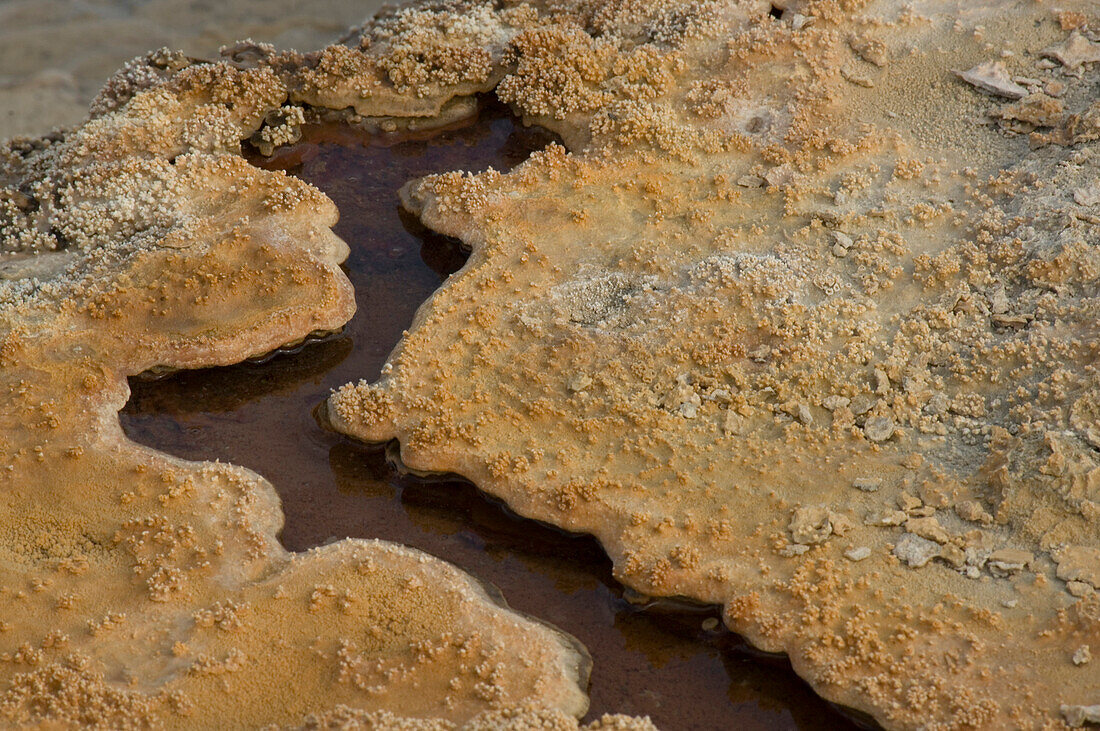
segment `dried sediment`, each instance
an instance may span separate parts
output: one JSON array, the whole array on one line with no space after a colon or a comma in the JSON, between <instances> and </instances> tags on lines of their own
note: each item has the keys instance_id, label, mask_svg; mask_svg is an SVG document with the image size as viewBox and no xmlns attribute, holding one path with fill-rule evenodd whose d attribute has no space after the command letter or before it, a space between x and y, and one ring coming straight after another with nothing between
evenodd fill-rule
<instances>
[{"instance_id":1,"label":"dried sediment","mask_svg":"<svg viewBox=\"0 0 1100 731\"><path fill-rule=\"evenodd\" d=\"M586 707L587 654L571 637L507 609L497 594L450 565L411 549L383 542L342 541L299 554L287 554L275 539L283 519L274 489L256 473L223 463L189 463L129 442L116 416L128 396L126 377L146 371L230 364L343 325L355 310L350 284L339 269L348 247L330 231L338 216L332 201L300 180L251 167L241 156L241 141L269 129L268 142L286 143L299 119L290 99L300 68L292 57L277 63L262 49L248 57L203 64L164 50L134 61L106 86L84 126L48 138L12 141L0 148L0 564L0 724L128 728L159 727L356 726L526 728L533 718L549 728L573 728ZM610 718L602 728L647 728L646 723Z\"/></svg>"},{"instance_id":2,"label":"dried sediment","mask_svg":"<svg viewBox=\"0 0 1100 731\"><path fill-rule=\"evenodd\" d=\"M764 649L789 653L794 668L828 699L869 712L888 728L1055 727L1089 722L1100 697L1100 679L1087 660L1100 642L1100 381L1097 374L1100 252L1099 79L1094 61L1100 21L1093 4L1066 2L1055 11L1034 2L790 2L777 20L766 2L583 2L510 5L511 16L534 9L486 77L523 118L558 131L570 149L552 145L510 173L435 175L405 186L402 200L432 229L460 238L473 249L468 264L423 306L377 383L350 384L330 398L327 418L341 431L371 442L397 438L410 468L464 474L524 515L599 537L625 584L644 593L722 603L727 624ZM485 22L482 5L425 10L436 25L441 12Z\"/></svg>"}]
</instances>

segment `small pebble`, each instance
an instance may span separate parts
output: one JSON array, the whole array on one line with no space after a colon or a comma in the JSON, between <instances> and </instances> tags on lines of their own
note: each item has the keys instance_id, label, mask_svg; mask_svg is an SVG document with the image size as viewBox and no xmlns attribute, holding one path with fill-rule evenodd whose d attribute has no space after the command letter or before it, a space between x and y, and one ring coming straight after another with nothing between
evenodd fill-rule
<instances>
[{"instance_id":1,"label":"small pebble","mask_svg":"<svg viewBox=\"0 0 1100 731\"><path fill-rule=\"evenodd\" d=\"M871 549L865 546L854 547L847 550L844 555L850 560L856 562L861 561L867 558L871 555Z\"/></svg>"}]
</instances>

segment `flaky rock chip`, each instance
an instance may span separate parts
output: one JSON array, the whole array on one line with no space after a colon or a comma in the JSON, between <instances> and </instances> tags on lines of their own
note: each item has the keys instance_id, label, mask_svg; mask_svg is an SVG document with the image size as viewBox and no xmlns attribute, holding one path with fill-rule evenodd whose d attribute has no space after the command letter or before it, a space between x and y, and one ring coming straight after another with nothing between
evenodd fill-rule
<instances>
[{"instance_id":1,"label":"flaky rock chip","mask_svg":"<svg viewBox=\"0 0 1100 731\"><path fill-rule=\"evenodd\" d=\"M400 440L402 459L414 470L460 472L525 516L599 537L623 583L646 594L721 603L727 625L767 651L783 652L821 696L870 713L887 728L1054 727L1087 723L1100 699L1100 678L1080 648L1100 646L1100 596L1094 563L1100 544L1100 213L1093 191L1100 190L1100 79L1092 62L1071 69L1042 57L1046 48L1093 43L1100 24L1096 3L944 0L697 1L563 0L491 9L483 3L431 4L403 15L409 25L486 28L465 53L486 60L463 89L487 83L527 121L558 131L566 145L545 148L511 173L433 175L405 186L402 200L431 228L466 242L471 259L423 306L377 383L348 384L328 401L328 421L364 441ZM957 77L953 70L994 67L1019 88L1061 100L1066 114L1002 114L1004 102ZM421 77L426 99L435 99L431 72ZM499 29L520 27L500 51Z\"/></svg>"},{"instance_id":2,"label":"flaky rock chip","mask_svg":"<svg viewBox=\"0 0 1100 731\"><path fill-rule=\"evenodd\" d=\"M128 397L126 377L142 372L230 364L342 326L355 310L350 284L339 268L349 249L330 230L338 215L330 199L295 178L254 168L241 157L241 141L257 133L275 145L294 139L293 88L312 67L295 53L277 58L263 48L248 61L195 62L165 51L136 60L108 84L81 128L41 139L12 141L0 148L0 606L0 726L137 728L152 727L234 728L257 727L573 728L586 708L587 653L563 633L507 610L499 596L455 568L414 550L383 542L342 541L299 554L286 553L275 540L283 518L275 491L257 474L228 464L186 462L129 442L116 416ZM648 728L648 723L611 716L591 728ZM325 99L345 108L338 94Z\"/></svg>"}]
</instances>

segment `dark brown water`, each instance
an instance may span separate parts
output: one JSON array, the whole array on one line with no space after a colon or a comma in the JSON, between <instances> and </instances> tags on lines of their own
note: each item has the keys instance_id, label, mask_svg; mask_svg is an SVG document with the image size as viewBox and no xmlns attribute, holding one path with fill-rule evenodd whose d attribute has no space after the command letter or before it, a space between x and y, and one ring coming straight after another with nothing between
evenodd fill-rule
<instances>
[{"instance_id":1,"label":"dark brown water","mask_svg":"<svg viewBox=\"0 0 1100 731\"><path fill-rule=\"evenodd\" d=\"M855 728L850 722L809 690L784 661L761 656L725 630L704 631L702 622L718 614L710 608L691 613L639 609L626 601L602 549L592 538L572 536L518 518L462 481L428 481L400 475L386 463L384 449L360 445L321 429L310 413L334 387L359 378L374 379L419 305L466 259L455 243L425 231L399 209L396 191L409 179L432 172L510 168L552 139L546 132L518 127L501 109L489 107L476 122L420 140L385 145L343 128L314 128L303 141L263 164L279 167L316 185L336 201L342 218L335 231L352 247L346 269L356 289L359 311L342 334L263 363L180 373L158 381L132 380L133 395L121 415L124 428L134 440L191 460L224 460L252 468L274 482L287 515L281 538L287 549L300 550L343 537L381 538L410 545L442 558L501 588L511 606L555 624L580 639L593 655L590 719L608 711L650 716L662 729L794 729Z\"/></svg>"}]
</instances>

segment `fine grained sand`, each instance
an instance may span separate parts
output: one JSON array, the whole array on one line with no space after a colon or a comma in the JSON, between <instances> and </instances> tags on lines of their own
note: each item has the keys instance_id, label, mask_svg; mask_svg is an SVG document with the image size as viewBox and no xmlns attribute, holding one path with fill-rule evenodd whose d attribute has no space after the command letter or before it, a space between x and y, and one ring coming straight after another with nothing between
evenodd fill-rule
<instances>
[{"instance_id":1,"label":"fine grained sand","mask_svg":"<svg viewBox=\"0 0 1100 731\"><path fill-rule=\"evenodd\" d=\"M207 0L134 2L130 0L16 0L0 3L0 139L21 135L39 135L59 126L72 126L86 117L88 105L106 79L129 59L164 45L197 57L216 57L221 46L248 37L274 44L278 48L319 49L383 7L382 0L265 0Z\"/></svg>"}]
</instances>

